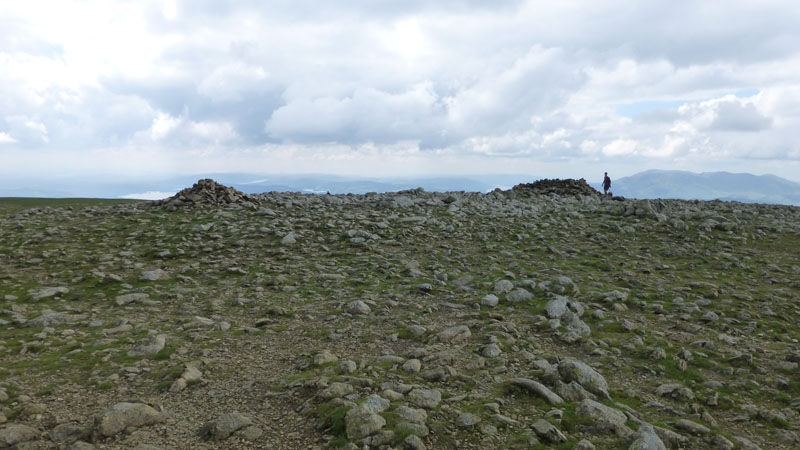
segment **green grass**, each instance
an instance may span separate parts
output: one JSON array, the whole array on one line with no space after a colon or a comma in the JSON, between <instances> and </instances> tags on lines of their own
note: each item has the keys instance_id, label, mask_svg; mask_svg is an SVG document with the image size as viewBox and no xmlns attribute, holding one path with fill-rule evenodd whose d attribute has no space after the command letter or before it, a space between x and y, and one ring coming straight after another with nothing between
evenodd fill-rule
<instances>
[{"instance_id":1,"label":"green grass","mask_svg":"<svg viewBox=\"0 0 800 450\"><path fill-rule=\"evenodd\" d=\"M75 209L98 206L111 206L121 204L129 204L142 203L142 200L117 199L87 198L49 198L27 197L0 197L0 211L13 211L34 208L42 208L46 207L57 208L71 208Z\"/></svg>"},{"instance_id":2,"label":"green grass","mask_svg":"<svg viewBox=\"0 0 800 450\"><path fill-rule=\"evenodd\" d=\"M344 442L346 445L346 430L345 417L350 408L343 406L338 406L332 402L327 402L322 404L316 409L315 414L317 418L321 419L328 428L328 432L336 438L344 438Z\"/></svg>"}]
</instances>

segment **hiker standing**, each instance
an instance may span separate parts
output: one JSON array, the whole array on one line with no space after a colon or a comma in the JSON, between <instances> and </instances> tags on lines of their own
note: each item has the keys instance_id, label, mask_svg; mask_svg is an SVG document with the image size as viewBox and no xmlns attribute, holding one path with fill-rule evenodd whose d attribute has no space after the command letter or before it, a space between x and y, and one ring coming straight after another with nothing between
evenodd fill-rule
<instances>
[{"instance_id":1,"label":"hiker standing","mask_svg":"<svg viewBox=\"0 0 800 450\"><path fill-rule=\"evenodd\" d=\"M607 173L608 172L604 172L604 179L602 184L604 191L604 195L608 195L608 190L610 189L611 185L611 180Z\"/></svg>"}]
</instances>

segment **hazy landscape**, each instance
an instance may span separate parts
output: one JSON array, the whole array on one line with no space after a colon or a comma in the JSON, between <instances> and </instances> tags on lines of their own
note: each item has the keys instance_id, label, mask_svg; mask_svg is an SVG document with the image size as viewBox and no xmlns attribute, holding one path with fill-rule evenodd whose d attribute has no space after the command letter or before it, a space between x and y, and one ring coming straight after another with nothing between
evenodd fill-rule
<instances>
[{"instance_id":1,"label":"hazy landscape","mask_svg":"<svg viewBox=\"0 0 800 450\"><path fill-rule=\"evenodd\" d=\"M505 190L515 185L549 177L518 174L506 174L428 177L363 177L317 174L247 174L226 173L209 175L216 180L246 193L281 192L356 194L393 192L420 187L431 192L461 191L485 193L495 189ZM727 200L754 203L800 205L800 183L770 175L756 176L751 174L720 172L698 173L682 171L647 170L634 175L613 180L612 191L615 195L642 199ZM115 198L148 199L153 200L167 197L204 176L188 175L160 178L105 178L101 177L23 178L10 177L0 180L0 197ZM595 188L602 191L602 175L596 180L586 180Z\"/></svg>"},{"instance_id":2,"label":"hazy landscape","mask_svg":"<svg viewBox=\"0 0 800 450\"><path fill-rule=\"evenodd\" d=\"M248 195L207 180L163 202L37 199L0 199L0 448L139 449L263 448L548 449L788 449L798 447L800 333L796 325L800 295L800 208L715 201L643 200L602 197L582 181L538 183L490 193L406 191L381 194L316 195L278 192Z\"/></svg>"}]
</instances>

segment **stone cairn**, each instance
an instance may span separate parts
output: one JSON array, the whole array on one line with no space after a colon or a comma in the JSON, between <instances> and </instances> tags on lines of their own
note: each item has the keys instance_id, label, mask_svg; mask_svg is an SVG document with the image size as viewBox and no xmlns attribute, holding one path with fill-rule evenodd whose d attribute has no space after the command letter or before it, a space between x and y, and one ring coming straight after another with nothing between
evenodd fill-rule
<instances>
[{"instance_id":1,"label":"stone cairn","mask_svg":"<svg viewBox=\"0 0 800 450\"><path fill-rule=\"evenodd\" d=\"M574 179L544 179L529 183L518 184L512 188L512 191L519 193L530 193L542 195L551 194L562 196L601 196L602 194L587 183L585 179L582 178L578 180Z\"/></svg>"},{"instance_id":2,"label":"stone cairn","mask_svg":"<svg viewBox=\"0 0 800 450\"><path fill-rule=\"evenodd\" d=\"M201 179L190 188L183 189L172 197L154 202L154 206L161 206L169 208L194 207L219 207L231 205L240 205L248 208L255 209L259 203L257 199L233 188L222 185L211 179Z\"/></svg>"}]
</instances>

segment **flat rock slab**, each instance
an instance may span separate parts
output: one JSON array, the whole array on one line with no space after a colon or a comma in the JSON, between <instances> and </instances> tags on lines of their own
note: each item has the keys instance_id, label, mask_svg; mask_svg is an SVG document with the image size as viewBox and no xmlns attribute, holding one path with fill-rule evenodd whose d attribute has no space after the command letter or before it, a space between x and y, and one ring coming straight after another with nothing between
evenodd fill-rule
<instances>
[{"instance_id":1,"label":"flat rock slab","mask_svg":"<svg viewBox=\"0 0 800 450\"><path fill-rule=\"evenodd\" d=\"M465 341L471 337L471 332L469 328L464 325L447 328L439 333L438 333L437 337L439 341L447 343L456 343Z\"/></svg>"},{"instance_id":2,"label":"flat rock slab","mask_svg":"<svg viewBox=\"0 0 800 450\"><path fill-rule=\"evenodd\" d=\"M204 424L200 431L201 436L205 439L209 440L218 441L225 440L235 432L247 426L253 425L252 419L238 412L233 412L218 416L218 417Z\"/></svg>"},{"instance_id":3,"label":"flat rock slab","mask_svg":"<svg viewBox=\"0 0 800 450\"><path fill-rule=\"evenodd\" d=\"M434 389L414 389L408 394L408 398L411 403L419 407L429 409L435 408L441 402L441 392Z\"/></svg>"},{"instance_id":4,"label":"flat rock slab","mask_svg":"<svg viewBox=\"0 0 800 450\"><path fill-rule=\"evenodd\" d=\"M634 440L628 450L666 450L666 446L655 432L652 426L646 424L641 426L635 435Z\"/></svg>"},{"instance_id":5,"label":"flat rock slab","mask_svg":"<svg viewBox=\"0 0 800 450\"><path fill-rule=\"evenodd\" d=\"M152 356L164 349L166 342L166 336L162 334L150 336L141 341L131 349L128 353L129 356Z\"/></svg>"},{"instance_id":6,"label":"flat rock slab","mask_svg":"<svg viewBox=\"0 0 800 450\"><path fill-rule=\"evenodd\" d=\"M383 417L376 413L370 408L363 405L359 405L349 410L345 416L345 420L347 437L352 440L356 440L361 439L375 433L381 429L386 425L386 421Z\"/></svg>"},{"instance_id":7,"label":"flat rock slab","mask_svg":"<svg viewBox=\"0 0 800 450\"><path fill-rule=\"evenodd\" d=\"M558 364L558 372L561 378L565 382L575 381L588 391L607 399L610 399L607 382L603 376L593 368L579 360L572 358L566 358Z\"/></svg>"},{"instance_id":8,"label":"flat rock slab","mask_svg":"<svg viewBox=\"0 0 800 450\"><path fill-rule=\"evenodd\" d=\"M62 286L57 287L48 287L37 290L31 291L32 300L37 301L48 298L69 293L70 292L69 288Z\"/></svg>"},{"instance_id":9,"label":"flat rock slab","mask_svg":"<svg viewBox=\"0 0 800 450\"><path fill-rule=\"evenodd\" d=\"M101 437L108 437L113 436L122 432L129 427L139 427L157 424L164 420L163 415L147 404L122 402L116 404L95 416L95 433Z\"/></svg>"},{"instance_id":10,"label":"flat rock slab","mask_svg":"<svg viewBox=\"0 0 800 450\"><path fill-rule=\"evenodd\" d=\"M10 424L0 429L0 448L6 448L13 447L17 444L34 440L38 438L40 434L39 430L29 426L20 424Z\"/></svg>"},{"instance_id":11,"label":"flat rock slab","mask_svg":"<svg viewBox=\"0 0 800 450\"><path fill-rule=\"evenodd\" d=\"M522 388L539 396L546 400L549 404L554 405L562 403L563 399L544 385L536 381L525 378L516 378L510 381L512 384Z\"/></svg>"},{"instance_id":12,"label":"flat rock slab","mask_svg":"<svg viewBox=\"0 0 800 450\"><path fill-rule=\"evenodd\" d=\"M115 303L119 306L123 306L132 303L137 302L141 302L149 299L149 295L145 293L132 293L128 294L120 295L115 298Z\"/></svg>"}]
</instances>

